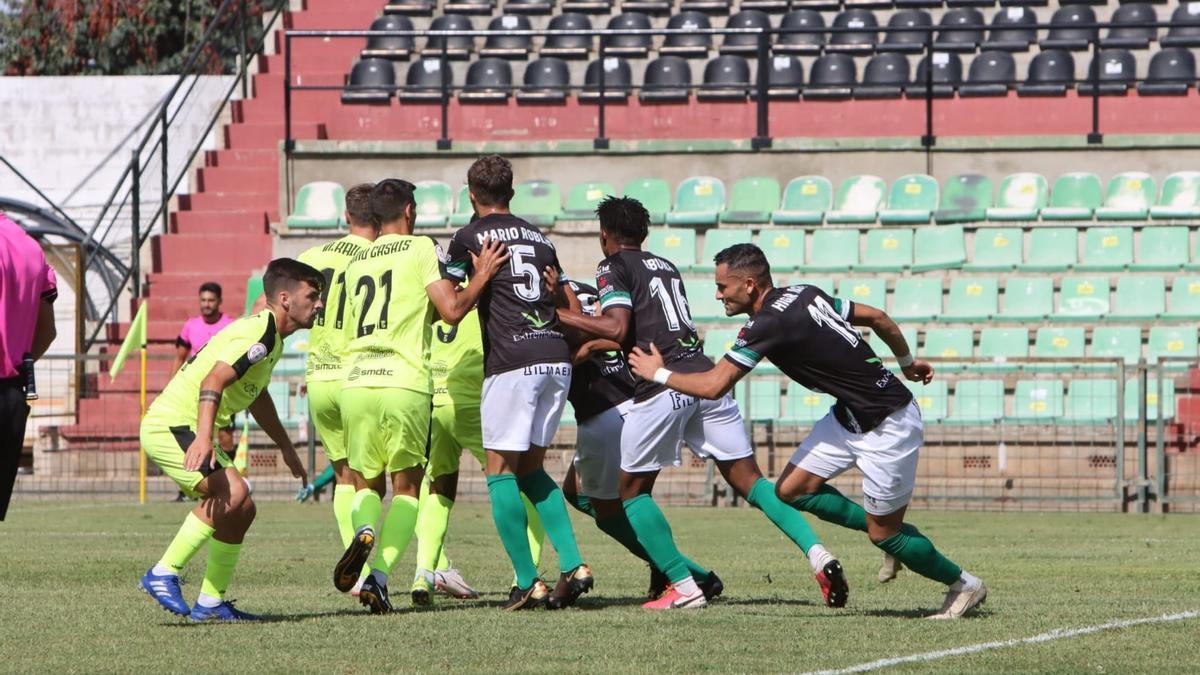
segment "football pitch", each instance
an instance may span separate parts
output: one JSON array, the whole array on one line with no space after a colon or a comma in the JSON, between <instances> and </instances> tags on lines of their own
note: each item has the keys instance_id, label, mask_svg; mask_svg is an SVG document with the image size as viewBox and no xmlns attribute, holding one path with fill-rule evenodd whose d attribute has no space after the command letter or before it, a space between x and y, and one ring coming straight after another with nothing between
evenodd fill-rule
<instances>
[{"instance_id":1,"label":"football pitch","mask_svg":"<svg viewBox=\"0 0 1200 675\"><path fill-rule=\"evenodd\" d=\"M192 625L165 612L137 589L138 578L162 552L187 510L180 504L125 505L66 501L21 501L19 494L7 521L0 525L0 672L389 672L393 671L588 672L803 672L861 667L889 672L1196 672L1200 667L1200 521L1191 516L915 512L911 518L951 557L985 580L991 593L981 612L959 621L925 621L921 616L940 607L944 588L907 571L885 586L874 581L880 556L863 535L818 522L817 531L846 567L851 586L850 604L843 611L824 608L805 559L763 517L747 509L665 508L682 549L702 564L715 568L725 582L725 595L704 610L650 614L639 607L649 578L645 567L581 517L574 518L582 552L596 574L596 588L571 610L506 613L496 608L507 592L511 573L484 503L461 504L453 514L448 544L451 560L484 596L473 603L439 597L435 608L414 612L407 601L415 543L395 571L391 589L398 613L374 617L331 586L331 569L340 552L329 504L261 503L229 593L244 610L268 615L265 624ZM203 573L203 551L185 572L185 597L193 602ZM552 552L540 566L551 585L558 574Z\"/></svg>"}]
</instances>

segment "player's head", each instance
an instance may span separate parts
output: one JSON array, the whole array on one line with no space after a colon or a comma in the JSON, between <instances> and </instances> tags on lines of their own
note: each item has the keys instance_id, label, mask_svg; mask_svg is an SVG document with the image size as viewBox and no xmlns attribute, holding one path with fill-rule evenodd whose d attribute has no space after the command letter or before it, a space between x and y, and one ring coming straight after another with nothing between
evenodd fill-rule
<instances>
[{"instance_id":1,"label":"player's head","mask_svg":"<svg viewBox=\"0 0 1200 675\"><path fill-rule=\"evenodd\" d=\"M773 288L769 262L761 249L753 244L746 243L731 246L719 252L713 259L716 266L715 278L717 291L716 297L723 302L727 317L743 313L752 314L760 298Z\"/></svg>"},{"instance_id":2,"label":"player's head","mask_svg":"<svg viewBox=\"0 0 1200 675\"><path fill-rule=\"evenodd\" d=\"M352 187L346 192L345 201L345 218L350 229L361 236L366 236L370 232L369 238L373 239L378 229L378 224L375 220L370 205L370 194L375 184L369 183L362 183Z\"/></svg>"},{"instance_id":3,"label":"player's head","mask_svg":"<svg viewBox=\"0 0 1200 675\"><path fill-rule=\"evenodd\" d=\"M277 258L269 264L263 276L264 295L269 309L283 312L290 326L281 326L281 330L293 331L299 328L311 328L323 304L321 298L324 282L323 276L315 268L296 260L288 258Z\"/></svg>"},{"instance_id":4,"label":"player's head","mask_svg":"<svg viewBox=\"0 0 1200 675\"><path fill-rule=\"evenodd\" d=\"M650 218L646 209L638 200L628 197L610 196L605 197L598 205L596 211L600 224L600 243L605 256L614 255L623 245L627 246L640 247L648 234Z\"/></svg>"},{"instance_id":5,"label":"player's head","mask_svg":"<svg viewBox=\"0 0 1200 675\"><path fill-rule=\"evenodd\" d=\"M511 163L503 157L494 154L481 157L474 162L468 170L467 181L469 197L477 212L482 207L507 208L513 196L513 173Z\"/></svg>"},{"instance_id":6,"label":"player's head","mask_svg":"<svg viewBox=\"0 0 1200 675\"><path fill-rule=\"evenodd\" d=\"M220 307L222 299L222 288L218 283L210 281L202 284L199 289L199 308L201 316L207 319L214 317L220 314Z\"/></svg>"},{"instance_id":7,"label":"player's head","mask_svg":"<svg viewBox=\"0 0 1200 675\"><path fill-rule=\"evenodd\" d=\"M370 209L381 231L386 230L393 233L409 234L415 219L415 186L408 181L390 178L381 181L372 188L369 197Z\"/></svg>"}]
</instances>

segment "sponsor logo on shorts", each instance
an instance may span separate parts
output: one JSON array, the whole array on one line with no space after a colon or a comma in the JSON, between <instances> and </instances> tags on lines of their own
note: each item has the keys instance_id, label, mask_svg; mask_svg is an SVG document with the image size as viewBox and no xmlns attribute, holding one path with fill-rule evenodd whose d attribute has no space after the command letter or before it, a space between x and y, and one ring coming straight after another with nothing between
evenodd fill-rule
<instances>
[{"instance_id":1,"label":"sponsor logo on shorts","mask_svg":"<svg viewBox=\"0 0 1200 675\"><path fill-rule=\"evenodd\" d=\"M692 397L669 389L668 392L672 401L673 410L678 410L695 405L696 399Z\"/></svg>"},{"instance_id":2,"label":"sponsor logo on shorts","mask_svg":"<svg viewBox=\"0 0 1200 675\"><path fill-rule=\"evenodd\" d=\"M257 396L259 388L256 384L248 382L243 382L242 387L244 392L252 396Z\"/></svg>"},{"instance_id":3,"label":"sponsor logo on shorts","mask_svg":"<svg viewBox=\"0 0 1200 675\"><path fill-rule=\"evenodd\" d=\"M537 375L542 376L546 375L565 376L569 377L572 372L571 366L564 364L539 364L524 367L523 375L530 376Z\"/></svg>"},{"instance_id":4,"label":"sponsor logo on shorts","mask_svg":"<svg viewBox=\"0 0 1200 675\"><path fill-rule=\"evenodd\" d=\"M263 360L268 355L269 351L265 345L261 343L255 343L247 350L247 359L251 364L255 364Z\"/></svg>"}]
</instances>

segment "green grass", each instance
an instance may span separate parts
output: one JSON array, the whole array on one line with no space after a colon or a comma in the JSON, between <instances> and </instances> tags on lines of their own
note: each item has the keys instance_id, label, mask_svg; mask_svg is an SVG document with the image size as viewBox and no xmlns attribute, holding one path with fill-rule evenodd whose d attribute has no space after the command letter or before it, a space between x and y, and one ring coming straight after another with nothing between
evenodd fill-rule
<instances>
[{"instance_id":1,"label":"green grass","mask_svg":"<svg viewBox=\"0 0 1200 675\"><path fill-rule=\"evenodd\" d=\"M0 528L0 672L86 672L673 671L791 672L843 667L889 657L1035 635L1051 630L1200 609L1200 524L1195 517L1106 514L1006 514L919 512L913 518L945 553L987 581L991 595L980 616L952 622L929 622L918 617L939 607L944 589L907 571L889 585L873 581L880 554L861 535L821 523L817 530L846 566L851 584L850 605L842 611L824 608L805 560L763 517L747 509L667 508L680 546L695 559L718 570L726 584L726 595L705 611L651 614L638 607L647 583L646 568L580 517L575 520L582 551L597 575L597 588L572 611L507 614L496 609L511 575L484 504L463 504L453 515L449 545L453 562L485 595L478 603L441 599L433 610L410 611L406 602L413 552L396 569L393 595L402 611L383 617L371 616L331 587L331 568L339 554L329 504L262 503L230 592L242 608L272 617L262 625L190 625L165 613L137 589L138 576L160 555L186 511L176 504L126 505L18 501ZM895 672L1194 672L1200 667L1199 618L900 666ZM187 571L185 595L194 601L203 568L203 552ZM553 559L542 562L543 576L553 578Z\"/></svg>"}]
</instances>

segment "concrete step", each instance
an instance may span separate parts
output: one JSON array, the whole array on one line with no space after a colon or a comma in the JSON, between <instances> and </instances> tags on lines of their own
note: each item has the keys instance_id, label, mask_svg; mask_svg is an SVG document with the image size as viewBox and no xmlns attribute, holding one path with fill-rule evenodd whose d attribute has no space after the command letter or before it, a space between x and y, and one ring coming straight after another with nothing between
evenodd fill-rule
<instances>
[{"instance_id":1,"label":"concrete step","mask_svg":"<svg viewBox=\"0 0 1200 675\"><path fill-rule=\"evenodd\" d=\"M281 122L276 123L254 124L238 124L226 125L224 129L225 147L233 148L277 149L285 135L285 125ZM323 124L307 123L292 123L292 139L310 140L327 138Z\"/></svg>"},{"instance_id":2,"label":"concrete step","mask_svg":"<svg viewBox=\"0 0 1200 675\"><path fill-rule=\"evenodd\" d=\"M244 270L248 271L266 265L272 257L273 243L271 235L157 235L152 238L153 271L173 270L179 272L195 272L197 279L215 270Z\"/></svg>"},{"instance_id":3,"label":"concrete step","mask_svg":"<svg viewBox=\"0 0 1200 675\"><path fill-rule=\"evenodd\" d=\"M183 323L198 314L196 295L180 295L178 296L158 296L145 298L141 301L148 303L148 312L151 320L166 322L177 325L177 330L182 327ZM240 317L245 306L245 292L225 291L223 287L223 311L233 317Z\"/></svg>"},{"instance_id":4,"label":"concrete step","mask_svg":"<svg viewBox=\"0 0 1200 675\"><path fill-rule=\"evenodd\" d=\"M267 218L273 222L278 221L279 193L218 192L214 191L184 195L179 196L180 210L185 211L205 212L210 211L253 211L262 210L267 214Z\"/></svg>"},{"instance_id":5,"label":"concrete step","mask_svg":"<svg viewBox=\"0 0 1200 675\"><path fill-rule=\"evenodd\" d=\"M313 7L302 12L289 12L285 14L284 22L285 28L297 30L367 30L374 19L382 15L383 3L360 0L348 2L341 0L334 6ZM282 32L277 39L282 41Z\"/></svg>"},{"instance_id":6,"label":"concrete step","mask_svg":"<svg viewBox=\"0 0 1200 675\"><path fill-rule=\"evenodd\" d=\"M147 342L173 344L178 334L179 326L156 321L149 321L147 328ZM128 321L116 324L105 324L105 336L109 345L114 346L120 345L128 333Z\"/></svg>"},{"instance_id":7,"label":"concrete step","mask_svg":"<svg viewBox=\"0 0 1200 675\"><path fill-rule=\"evenodd\" d=\"M229 210L227 211L181 211L171 214L172 232L180 234L242 234L246 233L269 234L269 223L266 213L260 210Z\"/></svg>"},{"instance_id":8,"label":"concrete step","mask_svg":"<svg viewBox=\"0 0 1200 675\"><path fill-rule=\"evenodd\" d=\"M279 187L278 167L210 167L198 169L196 173L196 184L199 191L208 192L278 193Z\"/></svg>"},{"instance_id":9,"label":"concrete step","mask_svg":"<svg viewBox=\"0 0 1200 675\"><path fill-rule=\"evenodd\" d=\"M205 281L214 281L222 286L225 310L240 310L244 303L233 303L236 296L244 299L246 283L252 271L221 270L208 273L203 280L199 280L197 274L161 273L148 275L147 296L154 298L191 298L193 307L196 305L199 285Z\"/></svg>"},{"instance_id":10,"label":"concrete step","mask_svg":"<svg viewBox=\"0 0 1200 675\"><path fill-rule=\"evenodd\" d=\"M280 153L273 149L242 149L209 150L205 152L204 165L208 167L278 167L280 160ZM249 101L232 101L232 105L236 106Z\"/></svg>"}]
</instances>

